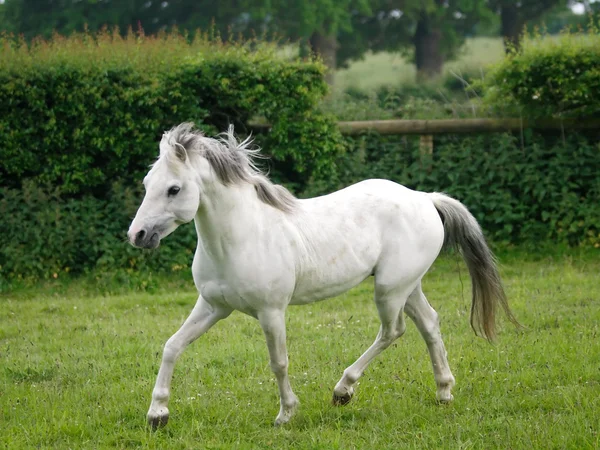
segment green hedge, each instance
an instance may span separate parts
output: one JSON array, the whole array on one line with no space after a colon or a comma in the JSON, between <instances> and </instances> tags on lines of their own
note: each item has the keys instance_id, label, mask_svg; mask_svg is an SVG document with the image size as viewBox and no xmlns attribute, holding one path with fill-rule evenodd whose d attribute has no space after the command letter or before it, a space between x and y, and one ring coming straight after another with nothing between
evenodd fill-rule
<instances>
[{"instance_id":1,"label":"green hedge","mask_svg":"<svg viewBox=\"0 0 600 450\"><path fill-rule=\"evenodd\" d=\"M341 137L332 117L319 112L316 107L328 89L323 79L324 67L320 63L285 59L277 55L275 48L254 43L223 44L201 37L191 43L176 34L152 38L136 35L121 38L118 34L104 33L96 36L80 35L35 43L30 47L7 36L0 40L0 132L3 144L0 148L0 185L18 188L25 179L59 188L62 193L93 194L102 198L114 179L136 184L158 152L158 142L163 131L183 121L193 121L209 133L219 133L232 122L240 134L248 133L248 119L259 115L274 124L271 132L258 140L286 170L275 174L280 181L294 183L300 190L312 175L323 175L332 170L335 158L342 148Z\"/></svg>"},{"instance_id":2,"label":"green hedge","mask_svg":"<svg viewBox=\"0 0 600 450\"><path fill-rule=\"evenodd\" d=\"M67 274L124 272L125 280L140 271L170 273L188 270L197 243L193 225L186 225L164 241L157 251L145 251L133 248L126 242L126 231L143 195L141 186L126 187L119 183L113 183L104 199L86 194L77 199L62 195L55 190L46 189L26 181L21 189L0 188L0 233L2 244L0 251L0 288L2 279L6 282L11 279L44 279L62 277Z\"/></svg>"},{"instance_id":3,"label":"green hedge","mask_svg":"<svg viewBox=\"0 0 600 450\"><path fill-rule=\"evenodd\" d=\"M524 39L522 50L507 57L487 74L483 83L484 97L485 104L502 112L510 111L528 118L576 118L597 116L600 112L600 99L598 95L600 91L600 31L591 23L587 33L564 33L558 37L538 35L528 36Z\"/></svg>"},{"instance_id":4,"label":"green hedge","mask_svg":"<svg viewBox=\"0 0 600 450\"><path fill-rule=\"evenodd\" d=\"M194 228L188 224L164 242L158 251L139 251L125 242L125 232L142 196L140 180L157 153L161 132L182 121L193 120L211 134L222 130L231 122L242 135L248 130L248 121L258 115L274 125L269 133L255 137L272 158L271 179L285 183L303 197L325 193L366 178L388 178L423 191L444 191L464 202L471 209L492 241L505 244L545 241L600 248L600 148L597 134L542 134L533 133L435 137L433 154L421 154L417 137L382 137L374 134L343 140L331 115L324 114L317 106L326 91L320 63L282 60L273 48L256 45L223 45L203 38L190 43L175 34L152 39L131 35L123 39L111 33L34 43L31 47L5 37L0 42L0 139L0 290L14 279L60 278L66 273L93 273L97 277L118 275L120 284L128 285L152 272L187 273L195 246Z\"/></svg>"},{"instance_id":5,"label":"green hedge","mask_svg":"<svg viewBox=\"0 0 600 450\"><path fill-rule=\"evenodd\" d=\"M313 179L305 196L329 192L365 178L388 178L419 190L445 192L459 199L469 207L491 240L502 245L525 243L536 245L548 242L596 248L600 247L600 146L596 138L577 134L546 136L526 131L523 137L507 133L487 135L435 137L432 155L421 154L418 137L383 137L371 134L348 140L348 151L337 160L337 175ZM125 240L125 232L142 196L142 189L139 183L134 186L112 183L104 200L88 193L76 199L27 181L21 190L0 188L0 267L3 279L63 277L67 273L92 273L100 277L119 276L119 285L136 286L146 282L147 273L188 273L196 242L194 226L186 225L163 242L157 251L144 251L132 248Z\"/></svg>"},{"instance_id":6,"label":"green hedge","mask_svg":"<svg viewBox=\"0 0 600 450\"><path fill-rule=\"evenodd\" d=\"M0 37L0 226L0 279L54 277L65 272L80 273L113 268L133 272L141 268L172 271L188 267L195 244L192 226L172 237L160 251L148 254L129 248L123 238L142 196L139 183L158 153L158 145L162 132L181 122L192 121L211 135L224 131L230 123L242 137L250 133L249 119L264 118L273 125L269 133L255 137L273 159L272 178L301 192L313 177L330 177L344 143L333 118L316 107L328 90L323 76L325 67L319 62L284 59L275 47L256 42L224 43L201 35L191 42L176 33L151 38L135 33L122 38L118 33L104 32L94 35L55 36L51 42L37 41L30 45L9 36Z\"/></svg>"},{"instance_id":7,"label":"green hedge","mask_svg":"<svg viewBox=\"0 0 600 450\"><path fill-rule=\"evenodd\" d=\"M370 134L349 140L349 151L339 160L337 178L329 178L313 184L313 193L333 190L365 178L388 178L418 190L446 192L466 204L481 224L489 238L498 244L538 243L548 241L571 245L600 248L600 145L597 135L568 134L564 137L559 134L540 134L525 129L524 135L506 133L483 135L448 135L435 137L432 155L420 151L418 137L386 137Z\"/></svg>"}]
</instances>

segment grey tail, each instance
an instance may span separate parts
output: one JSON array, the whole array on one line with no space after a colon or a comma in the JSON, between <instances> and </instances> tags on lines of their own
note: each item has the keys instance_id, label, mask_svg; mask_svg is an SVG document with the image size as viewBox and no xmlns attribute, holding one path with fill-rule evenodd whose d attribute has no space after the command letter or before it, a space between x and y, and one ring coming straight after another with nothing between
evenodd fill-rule
<instances>
[{"instance_id":1,"label":"grey tail","mask_svg":"<svg viewBox=\"0 0 600 450\"><path fill-rule=\"evenodd\" d=\"M488 246L478 223L474 217L462 203L446 195L432 192L429 196L443 221L445 235L444 246L459 249L467 265L472 282L472 300L470 322L474 332L491 342L495 340L496 334L496 325L495 321L497 306L501 306L509 320L516 325L520 325L510 310L499 273L497 267L495 258Z\"/></svg>"}]
</instances>

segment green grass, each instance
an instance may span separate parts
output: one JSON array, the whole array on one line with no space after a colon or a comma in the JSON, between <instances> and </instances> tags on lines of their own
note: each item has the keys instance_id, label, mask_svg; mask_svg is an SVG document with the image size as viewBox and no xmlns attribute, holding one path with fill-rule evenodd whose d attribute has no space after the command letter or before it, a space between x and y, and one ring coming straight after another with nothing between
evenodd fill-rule
<instances>
[{"instance_id":1,"label":"green grass","mask_svg":"<svg viewBox=\"0 0 600 450\"><path fill-rule=\"evenodd\" d=\"M398 86L404 84L415 84L416 69L414 64L398 53L386 53L367 54L363 60L351 63L349 67L336 72L334 88L334 93L339 93L350 87L366 91L370 91L384 85ZM453 72L459 74L464 71L474 72L482 70L489 64L498 62L504 57L504 50L501 38L492 38L478 37L468 39L456 60L448 62L444 67L444 73L449 74Z\"/></svg>"},{"instance_id":2,"label":"green grass","mask_svg":"<svg viewBox=\"0 0 600 450\"><path fill-rule=\"evenodd\" d=\"M271 426L278 410L277 387L269 368L263 336L256 321L238 313L217 325L184 353L176 368L170 407L172 420L165 429L151 433L144 423L163 344L182 322L196 300L193 290L158 289L153 293L104 296L78 289L28 291L2 295L0 315L0 447L9 448L325 448L467 448L588 449L600 446L600 259L596 253L582 259L567 255L535 258L503 254L502 272L515 314L526 327L520 332L505 323L496 347L474 337L468 325L469 283L465 268L453 257L441 258L427 276L423 288L442 319L442 329L457 384L453 405L436 405L433 378L426 349L413 324L409 324L406 334L376 360L360 381L355 398L347 407L337 408L330 405L331 390L343 372L371 343L378 329L370 281L333 300L289 309L288 324L291 382L301 402L298 414L288 426L278 429Z\"/></svg>"}]
</instances>

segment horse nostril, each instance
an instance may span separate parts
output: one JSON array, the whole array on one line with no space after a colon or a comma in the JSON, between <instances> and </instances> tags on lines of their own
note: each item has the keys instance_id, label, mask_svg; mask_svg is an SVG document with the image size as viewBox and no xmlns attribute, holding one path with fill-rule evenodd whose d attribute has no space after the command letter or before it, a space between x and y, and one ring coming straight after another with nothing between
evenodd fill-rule
<instances>
[{"instance_id":1,"label":"horse nostril","mask_svg":"<svg viewBox=\"0 0 600 450\"><path fill-rule=\"evenodd\" d=\"M135 240L136 242L140 242L143 241L143 240L146 235L146 231L145 230L141 230L137 232L135 236Z\"/></svg>"}]
</instances>

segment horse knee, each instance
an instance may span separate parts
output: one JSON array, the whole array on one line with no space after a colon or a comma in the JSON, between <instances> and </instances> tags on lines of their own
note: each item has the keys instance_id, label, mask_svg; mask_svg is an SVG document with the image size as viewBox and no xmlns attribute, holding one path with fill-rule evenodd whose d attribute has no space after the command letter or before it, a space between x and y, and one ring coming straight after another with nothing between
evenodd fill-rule
<instances>
[{"instance_id":1,"label":"horse knee","mask_svg":"<svg viewBox=\"0 0 600 450\"><path fill-rule=\"evenodd\" d=\"M172 363L174 363L179 353L179 348L170 340L168 340L165 345L163 349L163 357L162 355L163 362Z\"/></svg>"},{"instance_id":2,"label":"horse knee","mask_svg":"<svg viewBox=\"0 0 600 450\"><path fill-rule=\"evenodd\" d=\"M403 317L399 317L399 319L396 323L394 327L390 327L389 329L382 333L380 340L380 344L385 348L389 347L393 342L404 334L406 330L406 323Z\"/></svg>"},{"instance_id":3,"label":"horse knee","mask_svg":"<svg viewBox=\"0 0 600 450\"><path fill-rule=\"evenodd\" d=\"M386 349L401 335L396 328L394 330L381 336L379 343L382 349Z\"/></svg>"},{"instance_id":4,"label":"horse knee","mask_svg":"<svg viewBox=\"0 0 600 450\"><path fill-rule=\"evenodd\" d=\"M270 366L273 373L277 375L283 374L287 372L288 367L288 363L287 359L285 360L273 360L270 362Z\"/></svg>"}]
</instances>

